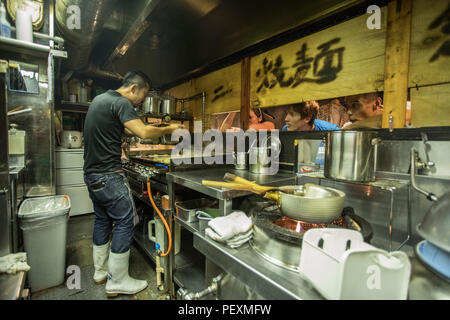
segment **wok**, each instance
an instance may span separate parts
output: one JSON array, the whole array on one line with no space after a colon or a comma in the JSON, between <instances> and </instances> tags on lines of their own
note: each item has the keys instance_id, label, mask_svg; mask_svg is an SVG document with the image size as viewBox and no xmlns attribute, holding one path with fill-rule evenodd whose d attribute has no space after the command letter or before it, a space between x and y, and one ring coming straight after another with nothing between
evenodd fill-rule
<instances>
[{"instance_id":1,"label":"wok","mask_svg":"<svg viewBox=\"0 0 450 320\"><path fill-rule=\"evenodd\" d=\"M263 196L268 199L275 201L280 209L282 214L290 218L310 223L329 223L335 220L341 215L344 205L345 193L339 190L334 189L313 184L298 185L278 187L262 186L237 176L226 173L224 179L232 182L207 181L203 179L202 184L209 186L251 191Z\"/></svg>"}]
</instances>

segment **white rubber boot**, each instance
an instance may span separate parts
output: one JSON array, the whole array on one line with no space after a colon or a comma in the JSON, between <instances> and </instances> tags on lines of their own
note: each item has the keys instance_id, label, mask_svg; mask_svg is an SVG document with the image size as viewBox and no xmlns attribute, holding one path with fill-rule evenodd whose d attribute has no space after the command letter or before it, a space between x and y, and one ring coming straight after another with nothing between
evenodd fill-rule
<instances>
[{"instance_id":1,"label":"white rubber boot","mask_svg":"<svg viewBox=\"0 0 450 320\"><path fill-rule=\"evenodd\" d=\"M119 294L135 294L145 289L148 285L147 281L143 280L138 280L130 277L128 273L129 261L130 249L127 252L119 254L114 253L110 252L108 265L109 269L108 279L105 287L106 293L108 297L113 297Z\"/></svg>"},{"instance_id":2,"label":"white rubber boot","mask_svg":"<svg viewBox=\"0 0 450 320\"><path fill-rule=\"evenodd\" d=\"M94 281L97 285L105 283L107 279L108 271L108 259L111 242L110 240L109 242L101 246L93 245L93 257L95 273L94 274Z\"/></svg>"}]
</instances>

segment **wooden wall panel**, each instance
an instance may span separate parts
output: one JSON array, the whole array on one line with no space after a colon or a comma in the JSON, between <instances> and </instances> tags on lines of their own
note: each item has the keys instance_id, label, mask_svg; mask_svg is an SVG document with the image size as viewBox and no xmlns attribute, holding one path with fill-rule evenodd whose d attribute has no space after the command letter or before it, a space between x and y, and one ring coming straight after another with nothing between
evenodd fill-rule
<instances>
[{"instance_id":1,"label":"wooden wall panel","mask_svg":"<svg viewBox=\"0 0 450 320\"><path fill-rule=\"evenodd\" d=\"M412 5L412 0L397 0L389 2L388 7L388 18L386 44L385 62L384 93L383 100L384 100L382 124L382 128L389 128L389 121L392 117L393 123L395 128L405 128L406 107L408 91L409 60L410 54L411 25Z\"/></svg>"},{"instance_id":2,"label":"wooden wall panel","mask_svg":"<svg viewBox=\"0 0 450 320\"><path fill-rule=\"evenodd\" d=\"M315 99L324 99L375 91L382 91L384 86L384 61L386 34L386 7L382 7L381 16L381 29L368 29L367 24L368 14L353 19L261 54L252 58L251 67L251 106L268 107Z\"/></svg>"},{"instance_id":3,"label":"wooden wall panel","mask_svg":"<svg viewBox=\"0 0 450 320\"><path fill-rule=\"evenodd\" d=\"M195 94L195 87L194 82L195 81L191 80L189 81L184 83L168 90L165 93L169 94L174 97L180 99L189 97ZM184 104L185 111L192 115L193 114L194 106L194 102L190 101ZM177 112L181 112L181 103L177 103Z\"/></svg>"},{"instance_id":4,"label":"wooden wall panel","mask_svg":"<svg viewBox=\"0 0 450 320\"><path fill-rule=\"evenodd\" d=\"M449 30L450 0L441 0L437 1L423 0L414 0L413 4L412 25L409 82L409 87L413 87L446 82L450 82L450 43Z\"/></svg>"},{"instance_id":5,"label":"wooden wall panel","mask_svg":"<svg viewBox=\"0 0 450 320\"><path fill-rule=\"evenodd\" d=\"M445 126L450 126L450 84L445 84L441 85L437 85L419 88L420 89L411 89L411 122L413 127Z\"/></svg>"},{"instance_id":6,"label":"wooden wall panel","mask_svg":"<svg viewBox=\"0 0 450 320\"><path fill-rule=\"evenodd\" d=\"M208 128L209 116L214 113L240 110L241 100L241 62L235 64L213 72L194 80L196 93L206 92L206 128ZM202 105L201 99L195 101L194 114L198 119L201 119Z\"/></svg>"}]
</instances>

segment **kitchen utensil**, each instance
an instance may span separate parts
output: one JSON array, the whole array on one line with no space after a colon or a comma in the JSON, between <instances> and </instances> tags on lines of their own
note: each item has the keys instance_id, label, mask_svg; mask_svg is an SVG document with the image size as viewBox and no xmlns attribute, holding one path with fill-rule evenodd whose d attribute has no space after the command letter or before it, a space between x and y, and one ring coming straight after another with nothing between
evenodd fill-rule
<instances>
[{"instance_id":1,"label":"kitchen utensil","mask_svg":"<svg viewBox=\"0 0 450 320\"><path fill-rule=\"evenodd\" d=\"M142 106L143 110L144 113L157 114L161 113L160 112L160 100L158 96L154 95L148 95L145 99Z\"/></svg>"},{"instance_id":2,"label":"kitchen utensil","mask_svg":"<svg viewBox=\"0 0 450 320\"><path fill-rule=\"evenodd\" d=\"M283 187L286 189L290 188L293 192L270 191L265 194L264 198L270 199L276 202L283 214L293 219L311 223L329 223L340 216L344 207L345 193L339 190L324 187L312 184L305 184L301 190L298 185Z\"/></svg>"},{"instance_id":3,"label":"kitchen utensil","mask_svg":"<svg viewBox=\"0 0 450 320\"><path fill-rule=\"evenodd\" d=\"M161 114L166 114L171 115L176 113L176 101L174 97L166 95L166 96L163 97L161 101L161 111L160 109Z\"/></svg>"},{"instance_id":4,"label":"kitchen utensil","mask_svg":"<svg viewBox=\"0 0 450 320\"><path fill-rule=\"evenodd\" d=\"M248 167L248 153L246 152L234 152L233 155L234 161L234 165L235 169L240 170L246 170Z\"/></svg>"},{"instance_id":5,"label":"kitchen utensil","mask_svg":"<svg viewBox=\"0 0 450 320\"><path fill-rule=\"evenodd\" d=\"M434 245L450 253L450 192L445 193L438 201L434 202L425 216L421 223L417 225L417 231L422 237L430 242Z\"/></svg>"},{"instance_id":6,"label":"kitchen utensil","mask_svg":"<svg viewBox=\"0 0 450 320\"><path fill-rule=\"evenodd\" d=\"M353 230L330 228L311 229L306 232L303 238L300 259L300 269L305 278L309 279L317 290L327 299L386 299L391 300L398 299L405 300L407 297L411 266L407 255L403 252L398 251L389 253L365 243L360 232Z\"/></svg>"},{"instance_id":7,"label":"kitchen utensil","mask_svg":"<svg viewBox=\"0 0 450 320\"><path fill-rule=\"evenodd\" d=\"M80 131L66 130L65 130L61 132L61 138L60 136L61 145L63 148L74 149L81 148L82 144L82 135Z\"/></svg>"},{"instance_id":8,"label":"kitchen utensil","mask_svg":"<svg viewBox=\"0 0 450 320\"><path fill-rule=\"evenodd\" d=\"M423 240L416 245L415 251L416 255L423 264L435 274L439 277L445 280L450 283L450 252L447 252L436 246L427 240Z\"/></svg>"},{"instance_id":9,"label":"kitchen utensil","mask_svg":"<svg viewBox=\"0 0 450 320\"><path fill-rule=\"evenodd\" d=\"M200 199L188 200L189 201L176 202L175 205L178 209L178 217L183 220L187 222L192 222L196 221L196 214L195 216L196 211L201 210L204 208L211 206L213 202L211 200L204 198L198 198Z\"/></svg>"},{"instance_id":10,"label":"kitchen utensil","mask_svg":"<svg viewBox=\"0 0 450 320\"><path fill-rule=\"evenodd\" d=\"M277 138L272 138L272 134L265 139L265 140L260 147L252 146L256 143L256 139L252 144L249 149L249 165L251 173L269 175L274 174L273 164L270 162L277 159L281 151L281 141Z\"/></svg>"},{"instance_id":11,"label":"kitchen utensil","mask_svg":"<svg viewBox=\"0 0 450 320\"><path fill-rule=\"evenodd\" d=\"M203 180L202 184L207 186L228 188L232 189L249 191L261 195L268 199L275 201L283 214L293 219L311 223L328 223L338 218L341 214L343 209L345 197L345 193L341 191L312 184L285 186L280 187L262 186L232 174L228 173L224 176L224 179L233 182L224 182Z\"/></svg>"},{"instance_id":12,"label":"kitchen utensil","mask_svg":"<svg viewBox=\"0 0 450 320\"><path fill-rule=\"evenodd\" d=\"M376 145L382 140L377 137L377 131L332 131L328 132L325 143L326 147L324 173L325 177L332 179L345 181L358 182L366 182L375 181L376 161Z\"/></svg>"},{"instance_id":13,"label":"kitchen utensil","mask_svg":"<svg viewBox=\"0 0 450 320\"><path fill-rule=\"evenodd\" d=\"M204 230L207 228L209 221L210 221L214 218L206 212L198 210L195 215L199 222L199 228L200 230Z\"/></svg>"}]
</instances>

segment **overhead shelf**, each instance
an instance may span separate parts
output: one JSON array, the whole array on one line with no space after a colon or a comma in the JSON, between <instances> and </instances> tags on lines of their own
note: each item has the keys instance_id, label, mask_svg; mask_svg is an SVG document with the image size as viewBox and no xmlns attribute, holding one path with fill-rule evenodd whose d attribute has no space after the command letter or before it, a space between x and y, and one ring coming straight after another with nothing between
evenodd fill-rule
<instances>
[{"instance_id":1,"label":"overhead shelf","mask_svg":"<svg viewBox=\"0 0 450 320\"><path fill-rule=\"evenodd\" d=\"M64 100L60 102L61 103L55 105L55 109L58 110L72 112L87 113L89 108L90 104L89 102L78 102L64 101Z\"/></svg>"},{"instance_id":2,"label":"overhead shelf","mask_svg":"<svg viewBox=\"0 0 450 320\"><path fill-rule=\"evenodd\" d=\"M6 37L0 36L0 50L9 51L9 52L18 53L36 56L40 57L44 57L48 56L49 52L52 51L55 57L67 58L67 53L66 51L51 49L49 45L45 45L32 42L24 41Z\"/></svg>"}]
</instances>

